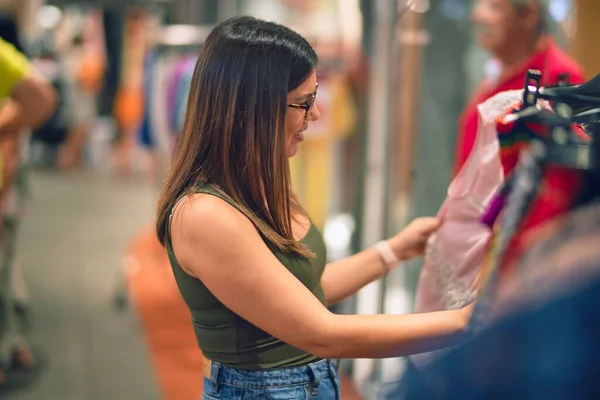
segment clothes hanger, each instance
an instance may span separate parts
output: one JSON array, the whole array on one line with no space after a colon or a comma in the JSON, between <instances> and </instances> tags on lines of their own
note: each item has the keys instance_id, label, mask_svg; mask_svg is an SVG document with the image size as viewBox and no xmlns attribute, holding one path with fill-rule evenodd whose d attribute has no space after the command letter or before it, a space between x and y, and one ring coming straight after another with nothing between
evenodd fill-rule
<instances>
[{"instance_id":1,"label":"clothes hanger","mask_svg":"<svg viewBox=\"0 0 600 400\"><path fill-rule=\"evenodd\" d=\"M505 116L502 122L519 132L520 137L526 136L530 139L542 139L546 148L545 163L583 170L589 170L595 168L597 164L595 146L596 138L592 136L591 141L585 140L572 124L579 124L586 127L588 131L600 131L600 107L592 108L596 101L600 104L600 74L591 80L581 85L575 86L568 86L571 77L567 74L559 76L559 85L551 88L538 86L541 81L541 73L536 70L529 70L526 74L523 99L523 108ZM538 99L554 100L553 112L537 104ZM578 106L583 110L574 115L573 109L569 103L572 99L576 99Z\"/></svg>"},{"instance_id":2,"label":"clothes hanger","mask_svg":"<svg viewBox=\"0 0 600 400\"><path fill-rule=\"evenodd\" d=\"M536 105L538 100L540 87L542 78L542 73L538 70L530 69L526 72L525 77L524 88L521 108L525 108Z\"/></svg>"},{"instance_id":3,"label":"clothes hanger","mask_svg":"<svg viewBox=\"0 0 600 400\"><path fill-rule=\"evenodd\" d=\"M561 126L553 126L549 135L546 140L547 152L547 163L580 170L585 170L590 171L598 168L597 149L597 132L600 131L600 108L596 108L573 115L569 120L572 123L586 127L585 131L590 134L590 141L584 142L574 131L575 127L570 124L567 130Z\"/></svg>"},{"instance_id":4,"label":"clothes hanger","mask_svg":"<svg viewBox=\"0 0 600 400\"><path fill-rule=\"evenodd\" d=\"M519 122L525 124L568 127L571 123L568 119L540 106L541 105L536 104L519 110L518 110L503 117L501 122L508 124L515 122Z\"/></svg>"},{"instance_id":5,"label":"clothes hanger","mask_svg":"<svg viewBox=\"0 0 600 400\"><path fill-rule=\"evenodd\" d=\"M600 73L583 84L570 86L566 85L560 86L539 88L538 93L539 98L550 101L568 105L575 113L600 106Z\"/></svg>"},{"instance_id":6,"label":"clothes hanger","mask_svg":"<svg viewBox=\"0 0 600 400\"><path fill-rule=\"evenodd\" d=\"M526 137L531 140L541 140L545 144L546 152L545 163L581 170L590 170L594 168L597 162L595 155L595 141L593 137L588 140L584 140L582 135L573 124L580 124L588 127L588 132L592 126L600 129L600 108L585 111L568 118L553 113L536 105L508 115L502 121L508 124L512 124L514 130L518 132L519 137Z\"/></svg>"},{"instance_id":7,"label":"clothes hanger","mask_svg":"<svg viewBox=\"0 0 600 400\"><path fill-rule=\"evenodd\" d=\"M595 168L597 164L596 152L591 143L589 138L584 136L573 124L579 124L588 127L587 131L591 131L594 126L600 134L600 108L583 111L573 116L569 108L561 108L561 103L555 103L554 112L545 108L538 104L538 100L542 91L539 86L541 81L541 72L537 70L528 70L525 77L522 105L513 112L504 116L499 122L506 130L499 137L502 146L510 145L512 141L523 140L530 142L534 140L541 140L540 146L544 149L545 156L539 159L539 163L546 164L558 165L568 168L583 170L589 170ZM514 183L513 175L510 175L498 194L505 197L511 189ZM559 87L566 88L570 80L570 74L564 74L559 77ZM497 216L498 211L489 214ZM496 218L489 217L488 222Z\"/></svg>"}]
</instances>

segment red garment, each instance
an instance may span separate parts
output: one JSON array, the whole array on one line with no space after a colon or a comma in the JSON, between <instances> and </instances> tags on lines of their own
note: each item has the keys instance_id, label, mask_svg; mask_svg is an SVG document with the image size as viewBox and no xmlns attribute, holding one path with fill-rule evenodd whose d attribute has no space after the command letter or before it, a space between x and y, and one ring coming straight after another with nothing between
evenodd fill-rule
<instances>
[{"instance_id":1,"label":"red garment","mask_svg":"<svg viewBox=\"0 0 600 400\"><path fill-rule=\"evenodd\" d=\"M473 147L477 130L478 119L477 106L484 101L501 92L509 90L523 89L526 71L530 69L536 69L542 72L542 85L550 86L557 84L560 75L568 73L572 84L583 83L585 79L581 67L563 51L556 44L549 36L541 40L538 51L527 62L511 71L505 73L506 78L501 80L498 85L493 86L484 81L465 109L459 121L456 154L456 162L454 170L456 174L465 162Z\"/></svg>"},{"instance_id":2,"label":"red garment","mask_svg":"<svg viewBox=\"0 0 600 400\"><path fill-rule=\"evenodd\" d=\"M561 50L551 38L547 37L542 39L538 50L529 61L507 74L505 78L497 86L492 87L484 82L478 90L464 112L460 120L455 172L459 171L472 149L476 136L478 120L477 105L497 94L504 91L522 89L527 70L536 69L542 72L542 86L557 85L559 76L568 72L572 84L583 83L585 79L581 68L565 53ZM519 258L523 251L526 244L524 239L526 232L542 223L563 213L572 207L581 186L582 179L581 172L550 165L546 169L538 195L531 206L531 210L522 221L521 227L515 236L503 261L503 273L510 272L512 263ZM500 154L504 171L506 175L510 174L515 166L518 153L512 154L508 151Z\"/></svg>"}]
</instances>

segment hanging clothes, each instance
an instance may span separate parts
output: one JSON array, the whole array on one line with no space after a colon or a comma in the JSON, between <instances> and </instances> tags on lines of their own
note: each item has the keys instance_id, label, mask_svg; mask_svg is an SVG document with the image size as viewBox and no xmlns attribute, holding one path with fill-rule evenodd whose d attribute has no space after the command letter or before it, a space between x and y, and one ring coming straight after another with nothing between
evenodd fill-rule
<instances>
[{"instance_id":1,"label":"hanging clothes","mask_svg":"<svg viewBox=\"0 0 600 400\"><path fill-rule=\"evenodd\" d=\"M150 51L146 56L144 62L143 75L144 73L143 82L143 94L144 98L142 120L139 129L139 139L142 146L152 149L156 146L155 139L155 135L152 131L153 127L151 123L150 110L151 100L154 96L153 89L153 83L155 79L155 68L157 61L157 55Z\"/></svg>"},{"instance_id":2,"label":"hanging clothes","mask_svg":"<svg viewBox=\"0 0 600 400\"><path fill-rule=\"evenodd\" d=\"M175 143L182 131L191 83L196 60L195 56L188 54L179 54L179 52L171 52L167 49L155 49L147 53L144 64L144 78L143 82L144 94L144 111L138 133L138 137L141 145L150 149L158 154L163 161L168 165L172 157Z\"/></svg>"},{"instance_id":3,"label":"hanging clothes","mask_svg":"<svg viewBox=\"0 0 600 400\"><path fill-rule=\"evenodd\" d=\"M186 81L184 81L182 85L182 79L190 73L190 69L193 68L195 61L196 60L189 56L187 57L182 57L175 62L172 68L170 75L167 92L168 118L171 130L176 136L179 136L180 128L180 111L186 102L189 89L191 82L191 77L186 87Z\"/></svg>"},{"instance_id":4,"label":"hanging clothes","mask_svg":"<svg viewBox=\"0 0 600 400\"><path fill-rule=\"evenodd\" d=\"M505 152L506 146L501 151L505 173L511 174L515 186L509 195L504 217L495 225L494 245L490 251L489 261L484 267L484 288L471 318L470 331L477 332L490 322L491 307L502 288L513 276L522 257L535 241L531 241L536 231L553 220L570 212L577 203L586 184L586 172L551 164L544 156L546 151L543 142L535 139L549 134L549 130L540 125L526 124L520 122L507 124L512 126L502 126L506 119L500 119L498 129L501 144L508 143L511 148L517 146L526 149L533 143L533 148L528 151L518 169L515 168L516 160L512 161L514 151ZM591 139L577 127L573 127L574 134L582 143ZM514 144L511 135L525 138L519 143Z\"/></svg>"},{"instance_id":5,"label":"hanging clothes","mask_svg":"<svg viewBox=\"0 0 600 400\"><path fill-rule=\"evenodd\" d=\"M106 63L104 74L103 84L99 96L99 115L104 116L110 115L113 111L115 98L119 87L119 78L121 73L122 63L123 37L122 32L124 24L124 14L122 10L109 7L102 8L102 29L104 36Z\"/></svg>"},{"instance_id":6,"label":"hanging clothes","mask_svg":"<svg viewBox=\"0 0 600 400\"><path fill-rule=\"evenodd\" d=\"M440 210L439 215L443 222L439 229L430 237L426 247L424 261L416 294L415 312L428 312L461 308L473 300L474 286L492 232L490 228L481 222L481 218L489 203L504 182L499 153L499 144L496 129L497 116L504 115L505 111L519 102L522 96L522 90L500 93L478 106L479 120L479 130L474 148L465 164L448 189L448 195ZM437 353L426 353L410 357L418 365L423 364L432 358Z\"/></svg>"},{"instance_id":7,"label":"hanging clothes","mask_svg":"<svg viewBox=\"0 0 600 400\"><path fill-rule=\"evenodd\" d=\"M541 182L528 212L524 215L505 255L501 267L501 274L512 274L515 264L526 249L526 244L522 241L529 231L569 211L576 202L582 187L584 178L583 172L554 165L547 165L544 169ZM527 149L531 140L535 135L544 136L548 132L540 131L538 127L531 127L527 128L533 135L522 135L514 137L525 130L515 130L513 126L507 126L500 117L496 126L501 147L500 156L505 177L512 175L516 167L523 150ZM573 126L574 133L583 141L589 141L589 137Z\"/></svg>"},{"instance_id":8,"label":"hanging clothes","mask_svg":"<svg viewBox=\"0 0 600 400\"><path fill-rule=\"evenodd\" d=\"M187 104L195 65L196 59L191 57L186 57L181 67L180 76L177 88L174 118L174 131L178 137L182 132L187 108Z\"/></svg>"},{"instance_id":9,"label":"hanging clothes","mask_svg":"<svg viewBox=\"0 0 600 400\"><path fill-rule=\"evenodd\" d=\"M543 235L544 239L530 250L518 266L523 275L514 278L501 290L495 304L492 323L479 337L445 357L424 371L411 371L405 379L402 388L390 395L389 399L433 398L438 399L524 399L545 398L594 399L600 397L600 386L597 378L600 374L600 343L597 339L600 334L600 323L597 317L597 306L600 301L600 206L597 202L583 207L546 226Z\"/></svg>"},{"instance_id":10,"label":"hanging clothes","mask_svg":"<svg viewBox=\"0 0 600 400\"><path fill-rule=\"evenodd\" d=\"M167 96L168 84L173 63L173 57L163 56L156 62L154 69L154 77L151 89L153 96L149 99L150 121L157 145L157 149L163 158L168 162L171 158L174 142L174 134L171 129L168 119L167 108Z\"/></svg>"},{"instance_id":11,"label":"hanging clothes","mask_svg":"<svg viewBox=\"0 0 600 400\"><path fill-rule=\"evenodd\" d=\"M152 136L152 141L156 150L167 160L171 160L175 142L182 132L192 78L196 60L195 56L189 55L164 54L156 53L151 66L151 79L147 90L153 94L147 98L147 103L149 131Z\"/></svg>"}]
</instances>

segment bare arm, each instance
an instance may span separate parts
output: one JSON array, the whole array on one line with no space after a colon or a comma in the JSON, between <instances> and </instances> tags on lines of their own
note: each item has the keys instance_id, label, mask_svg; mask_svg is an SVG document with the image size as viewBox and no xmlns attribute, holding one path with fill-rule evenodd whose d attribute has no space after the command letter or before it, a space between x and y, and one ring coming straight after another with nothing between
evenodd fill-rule
<instances>
[{"instance_id":1,"label":"bare arm","mask_svg":"<svg viewBox=\"0 0 600 400\"><path fill-rule=\"evenodd\" d=\"M323 358L371 358L399 356L432 350L453 344L461 336L468 322L469 309L426 314L397 316L389 315L367 316L359 315L336 315L328 311L309 290L298 281L276 258L269 250L252 224L243 215L223 201L209 195L195 195L177 209L172 222L171 234L175 252L181 265L192 274L200 279L219 300L234 312L263 330L291 345Z\"/></svg>"},{"instance_id":2,"label":"bare arm","mask_svg":"<svg viewBox=\"0 0 600 400\"><path fill-rule=\"evenodd\" d=\"M355 294L366 285L382 277L390 268L394 268L398 264L389 266L385 264L381 256L377 250L370 248L350 257L328 264L325 270L321 281L328 304L334 304L346 298ZM428 238L440 225L439 218L416 218L400 232L393 237L387 240L388 245L399 261L406 261L422 255Z\"/></svg>"},{"instance_id":3,"label":"bare arm","mask_svg":"<svg viewBox=\"0 0 600 400\"><path fill-rule=\"evenodd\" d=\"M32 75L29 76L19 81L12 90L10 98L3 103L0 115L0 137L10 133L17 132L24 127L36 128L45 122L52 114L56 106L57 96L52 86L43 80Z\"/></svg>"},{"instance_id":4,"label":"bare arm","mask_svg":"<svg viewBox=\"0 0 600 400\"><path fill-rule=\"evenodd\" d=\"M362 288L368 284L382 277L387 270L378 252L373 248L369 248L352 256L330 263L325 268L321 281L326 299L329 305L335 304L356 293Z\"/></svg>"}]
</instances>

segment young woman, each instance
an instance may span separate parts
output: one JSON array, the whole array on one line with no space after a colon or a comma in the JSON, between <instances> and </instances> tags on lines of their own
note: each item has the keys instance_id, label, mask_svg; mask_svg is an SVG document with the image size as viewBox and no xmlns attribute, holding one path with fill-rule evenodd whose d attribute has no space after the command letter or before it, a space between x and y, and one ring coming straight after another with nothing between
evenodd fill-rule
<instances>
[{"instance_id":1,"label":"young woman","mask_svg":"<svg viewBox=\"0 0 600 400\"><path fill-rule=\"evenodd\" d=\"M205 360L204 399L256 398L339 399L339 382L332 359L391 357L432 350L455 343L467 326L470 309L418 315L333 315L326 307L356 293L360 288L381 277L400 260L406 260L421 255L426 239L439 226L436 219L418 219L394 237L347 259L327 264L323 239L291 191L288 159L296 154L309 123L319 118L319 111L314 105L318 85L315 72L317 56L307 41L289 28L248 17L238 17L222 23L209 35L199 56L192 82L184 130L172 170L159 202L157 226L158 237L166 247L180 291L191 311L193 326Z\"/></svg>"}]
</instances>

